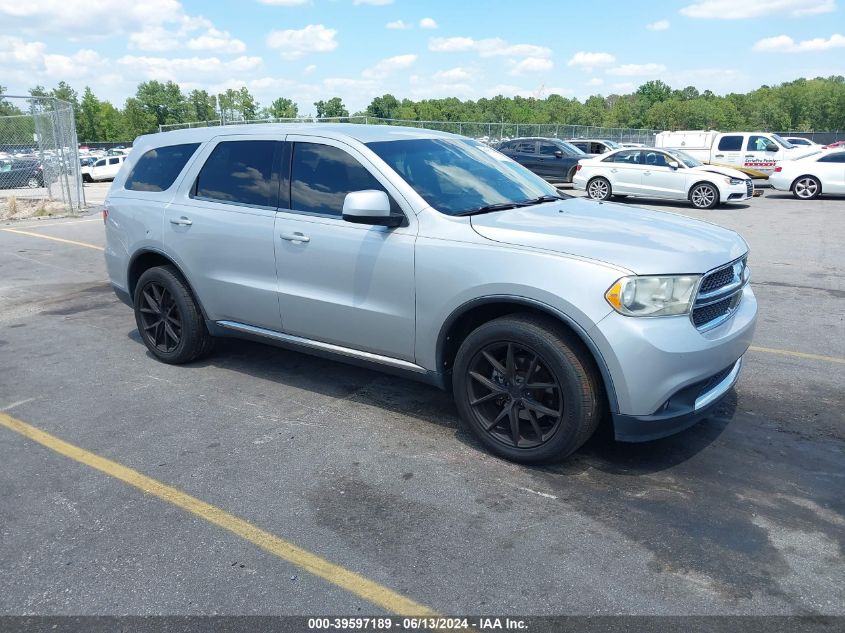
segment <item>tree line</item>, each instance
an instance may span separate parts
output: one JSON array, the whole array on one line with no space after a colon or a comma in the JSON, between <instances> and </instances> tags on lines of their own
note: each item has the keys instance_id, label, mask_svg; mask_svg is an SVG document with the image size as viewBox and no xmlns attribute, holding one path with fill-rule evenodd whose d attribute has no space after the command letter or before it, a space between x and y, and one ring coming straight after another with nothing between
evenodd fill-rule
<instances>
[{"instance_id":1,"label":"tree line","mask_svg":"<svg viewBox=\"0 0 845 633\"><path fill-rule=\"evenodd\" d=\"M678 90L659 80L648 81L629 94L594 95L583 101L554 94L543 97L503 96L463 101L453 97L416 101L387 94L373 98L367 108L352 115L414 120L466 122L547 123L609 127L658 129L715 129L727 131L745 129L784 131L832 131L845 129L845 79L842 75L824 78L801 79L772 86L763 86L747 93L731 93L720 97L707 89L702 92L691 86ZM127 98L121 108L98 98L90 87L85 87L81 96L63 80L52 90L37 85L29 90L31 96L54 97L70 103L74 111L78 138L81 142L130 141L139 135L157 131L163 125L223 119L228 122L270 118L292 118L302 115L291 98L280 97L263 107L245 86L214 95L197 89L184 93L177 83L153 81L140 82L134 96ZM347 117L351 114L339 96L313 103L317 118ZM23 114L18 106L2 98L5 89L0 85L0 116Z\"/></svg>"}]
</instances>

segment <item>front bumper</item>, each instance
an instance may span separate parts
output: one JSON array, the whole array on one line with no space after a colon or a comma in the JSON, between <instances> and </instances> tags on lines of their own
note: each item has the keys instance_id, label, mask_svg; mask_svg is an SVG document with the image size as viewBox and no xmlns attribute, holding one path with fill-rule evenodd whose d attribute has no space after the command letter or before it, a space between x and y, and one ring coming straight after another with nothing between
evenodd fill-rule
<instances>
[{"instance_id":1,"label":"front bumper","mask_svg":"<svg viewBox=\"0 0 845 633\"><path fill-rule=\"evenodd\" d=\"M613 418L615 439L624 442L644 442L672 435L688 428L708 416L736 383L742 367L741 357L735 363L710 379L690 386L681 390L670 398L659 412L648 416L637 416L614 414Z\"/></svg>"},{"instance_id":2,"label":"front bumper","mask_svg":"<svg viewBox=\"0 0 845 633\"><path fill-rule=\"evenodd\" d=\"M706 331L697 330L688 316L648 318L626 317L613 311L588 332L599 350L608 370L614 396L612 410L617 439L628 441L645 441L680 431L702 418L731 387L739 374L737 362L750 346L756 323L757 303L750 286L746 285L735 313L724 323ZM714 391L707 382L727 370L726 376L736 366L737 370L728 385L721 384L708 400L701 400L702 392Z\"/></svg>"}]
</instances>

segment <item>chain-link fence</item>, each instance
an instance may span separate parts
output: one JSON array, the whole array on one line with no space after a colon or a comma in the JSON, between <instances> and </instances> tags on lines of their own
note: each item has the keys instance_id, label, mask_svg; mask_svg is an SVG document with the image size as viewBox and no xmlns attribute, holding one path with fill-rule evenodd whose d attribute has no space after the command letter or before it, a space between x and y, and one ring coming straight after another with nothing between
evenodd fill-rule
<instances>
[{"instance_id":1,"label":"chain-link fence","mask_svg":"<svg viewBox=\"0 0 845 633\"><path fill-rule=\"evenodd\" d=\"M71 104L54 98L1 95L0 100L0 218L35 216L82 209L85 205L73 108Z\"/></svg>"},{"instance_id":2,"label":"chain-link fence","mask_svg":"<svg viewBox=\"0 0 845 633\"><path fill-rule=\"evenodd\" d=\"M160 126L160 131L200 127L250 123L320 123L335 122L405 126L436 130L468 136L492 144L518 137L551 137L563 139L604 139L619 142L628 142L652 145L658 130L623 128L613 128L550 123L538 124L497 122L429 121L408 120L362 116L351 116L347 117L278 119L258 119L246 121L229 121L213 120Z\"/></svg>"}]
</instances>

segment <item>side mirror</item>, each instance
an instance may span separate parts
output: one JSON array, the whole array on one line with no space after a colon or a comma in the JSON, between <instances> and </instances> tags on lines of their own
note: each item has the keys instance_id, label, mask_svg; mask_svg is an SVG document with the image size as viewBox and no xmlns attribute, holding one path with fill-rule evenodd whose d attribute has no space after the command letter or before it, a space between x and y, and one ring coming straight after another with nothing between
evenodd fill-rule
<instances>
[{"instance_id":1,"label":"side mirror","mask_svg":"<svg viewBox=\"0 0 845 633\"><path fill-rule=\"evenodd\" d=\"M555 157L558 158L563 158L563 152L560 150L556 150L554 154Z\"/></svg>"},{"instance_id":2,"label":"side mirror","mask_svg":"<svg viewBox=\"0 0 845 633\"><path fill-rule=\"evenodd\" d=\"M667 166L674 170L678 169L680 166L679 162L672 160L671 160L667 162Z\"/></svg>"},{"instance_id":3,"label":"side mirror","mask_svg":"<svg viewBox=\"0 0 845 633\"><path fill-rule=\"evenodd\" d=\"M777 152L779 147L775 144L770 142L771 143L768 143L765 149L769 152Z\"/></svg>"},{"instance_id":4,"label":"side mirror","mask_svg":"<svg viewBox=\"0 0 845 633\"><path fill-rule=\"evenodd\" d=\"M393 227L401 225L404 216L391 215L389 198L385 192L376 190L363 190L348 193L345 197L343 206L342 215L344 220L353 223Z\"/></svg>"}]
</instances>

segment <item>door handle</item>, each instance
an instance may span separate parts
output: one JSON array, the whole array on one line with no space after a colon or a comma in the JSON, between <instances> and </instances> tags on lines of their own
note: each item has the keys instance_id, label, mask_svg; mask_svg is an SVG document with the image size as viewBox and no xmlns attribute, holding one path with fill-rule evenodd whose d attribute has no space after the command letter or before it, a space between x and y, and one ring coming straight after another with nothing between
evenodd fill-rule
<instances>
[{"instance_id":1,"label":"door handle","mask_svg":"<svg viewBox=\"0 0 845 633\"><path fill-rule=\"evenodd\" d=\"M713 156L716 158L723 158L724 156L724 154L717 154Z\"/></svg>"},{"instance_id":2,"label":"door handle","mask_svg":"<svg viewBox=\"0 0 845 633\"><path fill-rule=\"evenodd\" d=\"M649 171L644 171L643 174L644 175L646 176L651 175L651 172Z\"/></svg>"},{"instance_id":3,"label":"door handle","mask_svg":"<svg viewBox=\"0 0 845 633\"><path fill-rule=\"evenodd\" d=\"M754 158L754 155L752 155L746 154L745 157L746 159L753 158Z\"/></svg>"},{"instance_id":4,"label":"door handle","mask_svg":"<svg viewBox=\"0 0 845 633\"><path fill-rule=\"evenodd\" d=\"M612 173L617 173L618 171L618 169L616 168L614 168L609 171Z\"/></svg>"},{"instance_id":5,"label":"door handle","mask_svg":"<svg viewBox=\"0 0 845 633\"><path fill-rule=\"evenodd\" d=\"M192 225L192 221L188 218L183 216L179 218L171 218L170 221L171 224L181 226L188 226Z\"/></svg>"},{"instance_id":6,"label":"door handle","mask_svg":"<svg viewBox=\"0 0 845 633\"><path fill-rule=\"evenodd\" d=\"M305 235L300 232L295 232L293 233L281 233L280 236L283 240L290 241L295 243L299 243L310 242L310 237Z\"/></svg>"}]
</instances>

